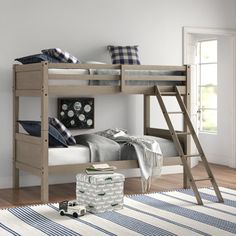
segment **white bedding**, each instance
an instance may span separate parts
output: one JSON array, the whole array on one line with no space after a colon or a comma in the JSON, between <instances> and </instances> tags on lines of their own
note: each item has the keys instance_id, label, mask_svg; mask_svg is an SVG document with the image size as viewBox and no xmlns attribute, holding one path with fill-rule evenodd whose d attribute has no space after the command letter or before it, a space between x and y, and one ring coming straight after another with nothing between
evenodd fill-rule
<instances>
[{"instance_id":1,"label":"white bedding","mask_svg":"<svg viewBox=\"0 0 236 236\"><path fill-rule=\"evenodd\" d=\"M56 74L75 75L84 75L88 74L103 75L119 75L121 74L121 70L117 69L59 69L52 68L48 69L48 71L49 74ZM155 70L127 70L126 73L127 75L132 76L150 76L167 75L171 74L172 75L176 74L177 76L176 72L161 71Z\"/></svg>"},{"instance_id":2,"label":"white bedding","mask_svg":"<svg viewBox=\"0 0 236 236\"><path fill-rule=\"evenodd\" d=\"M172 140L171 142L171 140L158 137L154 137L157 142L159 143L162 153L163 157L170 157L179 156L175 146L173 142ZM152 135L151 137L153 137Z\"/></svg>"},{"instance_id":3,"label":"white bedding","mask_svg":"<svg viewBox=\"0 0 236 236\"><path fill-rule=\"evenodd\" d=\"M88 147L81 145L73 145L75 146L70 146L67 148L56 148L58 147L53 148L49 148L49 156L48 158L49 166L58 165L65 165L76 164L89 163L90 161L90 151Z\"/></svg>"},{"instance_id":4,"label":"white bedding","mask_svg":"<svg viewBox=\"0 0 236 236\"><path fill-rule=\"evenodd\" d=\"M147 80L147 79L136 81L135 80L131 81L128 80L126 81L127 85L153 86L157 84L162 85L160 84L171 85L177 85L176 82L172 81L156 81L151 80L152 76L171 75L181 75L180 72L175 72L152 70L127 70L126 73L129 76L136 76L138 77L141 76L147 77L151 78ZM111 76L119 75L121 74L121 70L117 69L61 69L49 68L48 71L49 75L61 75L88 75L90 74L104 76L113 75ZM55 79L55 80L50 79L49 81L49 85L99 85L103 86L107 85L116 86L120 86L120 81L118 80L110 80L106 81L102 80L68 80L70 79L63 80L59 80Z\"/></svg>"},{"instance_id":5,"label":"white bedding","mask_svg":"<svg viewBox=\"0 0 236 236\"><path fill-rule=\"evenodd\" d=\"M89 74L89 71L86 69L58 69L50 68L49 70L48 68L48 73L51 74L69 74L80 75L84 75Z\"/></svg>"},{"instance_id":6,"label":"white bedding","mask_svg":"<svg viewBox=\"0 0 236 236\"><path fill-rule=\"evenodd\" d=\"M52 75L58 75L62 74L67 75L88 75L89 73L90 72L86 69L48 69L48 73ZM89 84L89 80L64 80L50 79L49 81L49 85L87 85Z\"/></svg>"},{"instance_id":7,"label":"white bedding","mask_svg":"<svg viewBox=\"0 0 236 236\"><path fill-rule=\"evenodd\" d=\"M88 147L81 145L73 145L75 146L70 146L67 148L49 148L49 158L48 156L49 162L49 166L58 165L65 165L76 164L89 163L90 161L90 151ZM157 137L163 156L166 158L175 156L179 156L174 145L172 141L166 139L158 138Z\"/></svg>"}]
</instances>

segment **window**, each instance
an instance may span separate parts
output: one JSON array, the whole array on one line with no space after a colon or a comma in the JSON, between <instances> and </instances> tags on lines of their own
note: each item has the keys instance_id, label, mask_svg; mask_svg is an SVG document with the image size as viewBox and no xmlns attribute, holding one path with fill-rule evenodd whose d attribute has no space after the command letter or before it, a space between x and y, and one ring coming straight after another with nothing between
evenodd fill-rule
<instances>
[{"instance_id":1,"label":"window","mask_svg":"<svg viewBox=\"0 0 236 236\"><path fill-rule=\"evenodd\" d=\"M206 41L199 41L197 45L197 67L198 89L198 102L199 124L199 132L217 133L217 40L208 40Z\"/></svg>"}]
</instances>

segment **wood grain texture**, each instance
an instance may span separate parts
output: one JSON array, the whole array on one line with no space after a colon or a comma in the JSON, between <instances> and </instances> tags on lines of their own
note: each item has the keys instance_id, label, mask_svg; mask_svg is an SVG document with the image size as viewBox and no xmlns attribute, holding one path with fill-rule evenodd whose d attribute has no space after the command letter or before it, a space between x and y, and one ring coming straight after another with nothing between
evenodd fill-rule
<instances>
[{"instance_id":1,"label":"wood grain texture","mask_svg":"<svg viewBox=\"0 0 236 236\"><path fill-rule=\"evenodd\" d=\"M17 75L16 88L16 89L21 90L21 89L30 90L40 90L42 86L41 73L41 71L28 71L26 72L17 72L16 77Z\"/></svg>"},{"instance_id":2,"label":"wood grain texture","mask_svg":"<svg viewBox=\"0 0 236 236\"><path fill-rule=\"evenodd\" d=\"M20 206L22 205L37 204L41 203L40 196L40 189L39 185L34 187L23 187L19 189L0 189L0 208ZM212 170L219 186L230 188L236 190L236 170L228 167L212 164L210 164ZM171 175L163 175L159 178L154 180L151 188L151 192L168 191L182 188L182 174L173 174ZM49 202L58 202L67 199L75 199L75 183L69 183L67 184L61 184L51 185L49 189ZM140 178L127 178L125 181L125 195L140 194L141 192L141 185ZM200 164L192 169L193 175L197 178L204 178L205 176L204 166L200 162ZM206 187L211 185L207 180L203 182L198 182L198 187Z\"/></svg>"},{"instance_id":3,"label":"wood grain texture","mask_svg":"<svg viewBox=\"0 0 236 236\"><path fill-rule=\"evenodd\" d=\"M13 182L12 180L12 185L14 188L18 188L19 186L19 170L20 169L16 168L16 135L19 131L19 126L17 122L17 121L19 118L19 97L16 97L16 88L15 90L16 84L16 65L13 65L13 104L13 143L12 147L13 151L12 164L12 171L13 177L12 175Z\"/></svg>"},{"instance_id":4,"label":"wood grain texture","mask_svg":"<svg viewBox=\"0 0 236 236\"><path fill-rule=\"evenodd\" d=\"M42 71L42 84L41 105L41 144L42 142L41 151L41 180L41 198L44 202L48 202L49 198L49 193L48 172L48 142L49 144L48 137L48 87L48 63L46 62L41 64L43 68Z\"/></svg>"}]
</instances>

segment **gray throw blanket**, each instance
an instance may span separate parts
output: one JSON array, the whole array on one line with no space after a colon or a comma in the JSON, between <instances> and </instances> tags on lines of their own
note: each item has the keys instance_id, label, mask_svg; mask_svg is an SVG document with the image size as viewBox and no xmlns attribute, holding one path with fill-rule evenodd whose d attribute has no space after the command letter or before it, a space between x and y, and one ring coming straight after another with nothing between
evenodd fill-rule
<instances>
[{"instance_id":1,"label":"gray throw blanket","mask_svg":"<svg viewBox=\"0 0 236 236\"><path fill-rule=\"evenodd\" d=\"M116 142L110 139L101 136L96 134L81 134L83 135L79 135L75 136L76 142L78 144L84 145L90 148L90 162L100 162L113 161L120 160L121 155L120 152L121 152L120 145Z\"/></svg>"},{"instance_id":2,"label":"gray throw blanket","mask_svg":"<svg viewBox=\"0 0 236 236\"><path fill-rule=\"evenodd\" d=\"M149 191L151 186L152 176L160 176L163 163L163 157L158 143L154 140L150 138L145 137L127 136L123 136L122 139L125 140L125 144L122 149L121 156L122 154L121 159L125 159L122 157L124 156L129 159L134 156L134 158L138 160L139 165L142 179L142 191L145 192ZM134 151L130 153L130 150L132 146ZM117 142L121 142L120 137L117 141ZM129 149L126 148L128 145Z\"/></svg>"},{"instance_id":3,"label":"gray throw blanket","mask_svg":"<svg viewBox=\"0 0 236 236\"><path fill-rule=\"evenodd\" d=\"M107 129L109 130L102 131L95 134L89 134L79 135L75 137L78 144L82 144L87 146L90 148L91 156L91 162L98 161L104 162L108 161L121 160L127 160L138 159L142 180L142 191L145 192L150 191L152 176L160 176L163 159L162 154L158 143L154 140L150 138L144 137L140 137L130 136L126 134L123 130L117 129Z\"/></svg>"}]
</instances>

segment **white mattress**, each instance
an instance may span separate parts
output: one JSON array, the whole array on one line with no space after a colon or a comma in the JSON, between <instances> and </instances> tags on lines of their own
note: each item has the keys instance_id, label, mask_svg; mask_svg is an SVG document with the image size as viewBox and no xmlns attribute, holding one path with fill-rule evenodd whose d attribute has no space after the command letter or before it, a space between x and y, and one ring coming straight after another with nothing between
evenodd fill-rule
<instances>
[{"instance_id":1,"label":"white mattress","mask_svg":"<svg viewBox=\"0 0 236 236\"><path fill-rule=\"evenodd\" d=\"M154 138L155 138L155 140L159 143L162 153L163 157L167 158L170 157L179 156L175 146L173 142L174 141L172 141L168 139L160 138L161 137L148 136Z\"/></svg>"},{"instance_id":2,"label":"white mattress","mask_svg":"<svg viewBox=\"0 0 236 236\"><path fill-rule=\"evenodd\" d=\"M88 147L81 145L73 145L75 146L70 146L67 148L49 148L49 156L48 158L49 166L58 165L65 165L76 164L89 163L90 161L90 151Z\"/></svg>"},{"instance_id":3,"label":"white mattress","mask_svg":"<svg viewBox=\"0 0 236 236\"><path fill-rule=\"evenodd\" d=\"M84 75L88 74L103 75L119 75L121 74L121 70L119 69L67 69L49 68L48 71L49 74L56 74L75 75ZM149 76L168 75L178 75L178 73L176 72L163 71L153 70L127 70L126 73L127 75L132 76Z\"/></svg>"},{"instance_id":4,"label":"white mattress","mask_svg":"<svg viewBox=\"0 0 236 236\"><path fill-rule=\"evenodd\" d=\"M129 76L140 76L149 77L150 79L139 80L137 81L135 80L131 81L127 80L126 83L128 85L153 86L157 84L162 85L160 84L167 85L177 85L176 82L172 81L156 81L151 80L152 76L169 75L180 75L179 72L175 72L152 70L127 70L126 73ZM91 74L96 75L119 75L121 74L121 70L117 69L59 69L51 68L47 70L49 74L60 75L60 74L67 75L87 75ZM59 80L55 79L55 80L50 79L49 81L49 85L101 85L106 86L104 85L119 86L121 81L117 80L91 80L91 82L88 81L90 80Z\"/></svg>"},{"instance_id":5,"label":"white mattress","mask_svg":"<svg viewBox=\"0 0 236 236\"><path fill-rule=\"evenodd\" d=\"M67 75L88 75L89 73L90 72L86 69L50 69L52 68L48 69L48 73L51 74L58 75L62 74ZM56 80L50 79L49 81L49 85L87 85L89 84L89 80L60 80L54 79Z\"/></svg>"},{"instance_id":6,"label":"white mattress","mask_svg":"<svg viewBox=\"0 0 236 236\"><path fill-rule=\"evenodd\" d=\"M65 165L76 164L89 163L90 161L90 151L88 147L81 145L73 145L75 146L70 146L67 148L49 148L49 166L58 165ZM179 156L174 145L172 141L156 137L155 138L158 142L162 151L163 156L166 158L175 156Z\"/></svg>"},{"instance_id":7,"label":"white mattress","mask_svg":"<svg viewBox=\"0 0 236 236\"><path fill-rule=\"evenodd\" d=\"M89 74L89 71L86 69L58 69L50 68L49 70L48 68L48 73L51 74L69 74L80 75L84 75Z\"/></svg>"}]
</instances>

